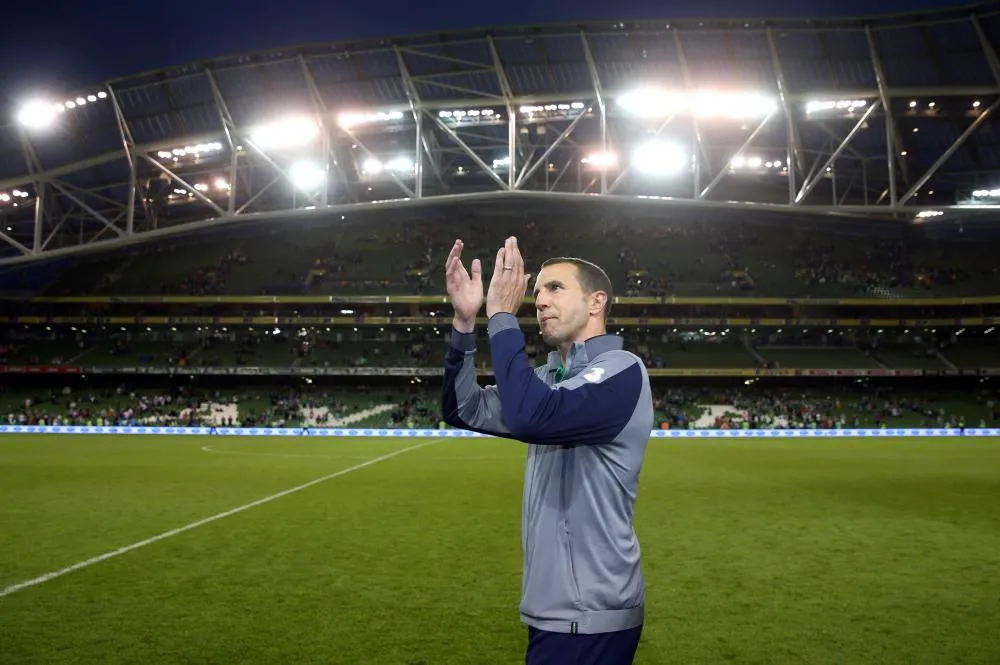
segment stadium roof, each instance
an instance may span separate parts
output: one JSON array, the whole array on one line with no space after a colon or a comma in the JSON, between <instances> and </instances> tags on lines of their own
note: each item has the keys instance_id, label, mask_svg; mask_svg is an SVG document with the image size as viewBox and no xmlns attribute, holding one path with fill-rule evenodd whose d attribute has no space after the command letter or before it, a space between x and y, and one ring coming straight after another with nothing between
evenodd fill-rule
<instances>
[{"instance_id":1,"label":"stadium roof","mask_svg":"<svg viewBox=\"0 0 1000 665\"><path fill-rule=\"evenodd\" d=\"M828 19L639 21L502 27L290 47L194 62L29 101L0 133L0 262L10 263L77 252L249 219L294 219L374 207L415 206L457 200L551 197L701 209L743 210L814 217L889 219L928 224L996 215L1000 199L1000 140L992 127L1000 100L1000 6L993 2L916 14Z\"/></svg>"}]
</instances>

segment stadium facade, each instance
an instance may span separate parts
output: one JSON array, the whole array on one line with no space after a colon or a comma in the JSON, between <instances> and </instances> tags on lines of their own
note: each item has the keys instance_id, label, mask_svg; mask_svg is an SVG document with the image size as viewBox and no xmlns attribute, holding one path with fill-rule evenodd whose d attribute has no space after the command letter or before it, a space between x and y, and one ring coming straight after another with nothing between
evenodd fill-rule
<instances>
[{"instance_id":1,"label":"stadium facade","mask_svg":"<svg viewBox=\"0 0 1000 665\"><path fill-rule=\"evenodd\" d=\"M26 101L11 124L0 128L0 235L4 263L26 262L253 219L278 221L337 216L360 210L538 198L650 206L660 210L846 219L930 225L993 219L1000 203L1000 141L991 126L1000 100L1000 9L994 2L917 14L828 19L642 21L507 27L300 46L216 58L117 79L76 91Z\"/></svg>"}]
</instances>

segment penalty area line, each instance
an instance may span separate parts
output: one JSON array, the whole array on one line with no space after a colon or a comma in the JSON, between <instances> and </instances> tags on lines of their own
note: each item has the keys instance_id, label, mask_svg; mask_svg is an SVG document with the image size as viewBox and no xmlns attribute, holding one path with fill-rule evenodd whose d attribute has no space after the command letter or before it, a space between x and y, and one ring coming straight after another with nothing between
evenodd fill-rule
<instances>
[{"instance_id":1,"label":"penalty area line","mask_svg":"<svg viewBox=\"0 0 1000 665\"><path fill-rule=\"evenodd\" d=\"M301 491L334 478L344 475L443 440L442 438L427 441L380 456L302 484L237 507L162 533L138 542L119 548L55 571L0 589L0 598L4 598L24 589L29 588L130 552L222 519Z\"/></svg>"}]
</instances>

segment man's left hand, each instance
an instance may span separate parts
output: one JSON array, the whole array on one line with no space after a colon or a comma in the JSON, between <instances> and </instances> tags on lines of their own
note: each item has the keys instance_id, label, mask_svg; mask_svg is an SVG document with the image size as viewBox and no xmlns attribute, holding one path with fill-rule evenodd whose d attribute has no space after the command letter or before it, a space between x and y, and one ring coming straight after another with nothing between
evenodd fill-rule
<instances>
[{"instance_id":1,"label":"man's left hand","mask_svg":"<svg viewBox=\"0 0 1000 665\"><path fill-rule=\"evenodd\" d=\"M504 245L498 251L492 279L490 283L486 300L487 316L492 317L495 313L506 312L516 315L524 300L531 275L524 272L524 262L519 250L516 238L512 236L507 239Z\"/></svg>"}]
</instances>

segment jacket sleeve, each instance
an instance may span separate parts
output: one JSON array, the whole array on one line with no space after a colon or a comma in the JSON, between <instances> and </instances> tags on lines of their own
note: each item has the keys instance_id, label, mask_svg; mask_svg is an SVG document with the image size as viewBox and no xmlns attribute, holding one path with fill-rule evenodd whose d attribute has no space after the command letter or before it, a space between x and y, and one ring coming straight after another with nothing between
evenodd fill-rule
<instances>
[{"instance_id":1,"label":"jacket sleeve","mask_svg":"<svg viewBox=\"0 0 1000 665\"><path fill-rule=\"evenodd\" d=\"M496 385L483 388L478 385L475 364L475 333L464 334L452 329L450 342L445 358L445 368L442 404L442 419L451 426L481 433L499 436L508 436L510 431L503 423L499 395Z\"/></svg>"},{"instance_id":2,"label":"jacket sleeve","mask_svg":"<svg viewBox=\"0 0 1000 665\"><path fill-rule=\"evenodd\" d=\"M530 368L525 351L525 339L514 315L498 314L490 318L488 328L502 418L509 428L512 436L527 443L559 445L568 444L597 444L610 442L625 428L635 412L645 381L642 368L635 356L624 351L612 351L602 354L589 365L586 371L554 386L549 386Z\"/></svg>"}]
</instances>

